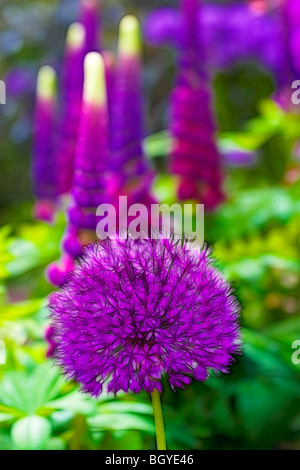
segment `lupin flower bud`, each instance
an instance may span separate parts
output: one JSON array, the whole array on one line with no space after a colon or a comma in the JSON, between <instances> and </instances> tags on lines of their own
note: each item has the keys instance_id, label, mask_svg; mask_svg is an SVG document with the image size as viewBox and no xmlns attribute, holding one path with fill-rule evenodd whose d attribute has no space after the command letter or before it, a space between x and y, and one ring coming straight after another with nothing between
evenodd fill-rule
<instances>
[{"instance_id":1,"label":"lupin flower bud","mask_svg":"<svg viewBox=\"0 0 300 470\"><path fill-rule=\"evenodd\" d=\"M63 107L59 139L55 160L57 165L58 191L59 195L68 193L70 189L73 175L73 167L79 120L81 105L83 85L83 64L85 52L85 29L83 25L79 23L73 23L69 28L67 33L62 83L63 91Z\"/></svg>"},{"instance_id":2,"label":"lupin flower bud","mask_svg":"<svg viewBox=\"0 0 300 470\"><path fill-rule=\"evenodd\" d=\"M115 71L112 110L111 133L111 144L112 156L111 165L113 173L110 183L110 188L114 196L125 195L129 198L129 204L136 203L150 203L149 190L152 179L144 153L142 140L144 136L142 90L142 70L141 55L142 47L140 26L137 18L131 15L122 18L119 31L118 54Z\"/></svg>"},{"instance_id":3,"label":"lupin flower bud","mask_svg":"<svg viewBox=\"0 0 300 470\"><path fill-rule=\"evenodd\" d=\"M51 221L53 213L53 203L56 195L55 172L53 157L54 135L57 95L56 97L56 74L53 68L49 66L43 66L38 73L34 121L33 153L32 166L33 188L37 201L35 208L35 213L38 218L47 221Z\"/></svg>"},{"instance_id":4,"label":"lupin flower bud","mask_svg":"<svg viewBox=\"0 0 300 470\"><path fill-rule=\"evenodd\" d=\"M81 0L79 21L84 25L86 32L86 53L94 51L99 51L101 47L99 35L99 31L101 31L101 28L99 28L100 21L99 4L99 0Z\"/></svg>"},{"instance_id":5,"label":"lupin flower bud","mask_svg":"<svg viewBox=\"0 0 300 470\"><path fill-rule=\"evenodd\" d=\"M203 63L203 48L199 37L197 16L199 8L198 0L182 0L181 5L183 24L181 35L181 44L178 54L178 71L175 86L171 95L171 108L170 131L174 139L171 151L169 167L171 172L179 177L178 188L178 196L180 200L196 200L204 204L207 209L214 209L223 199L222 188L222 173L219 154L216 145L214 135L214 126L210 104L210 96L207 77Z\"/></svg>"},{"instance_id":6,"label":"lupin flower bud","mask_svg":"<svg viewBox=\"0 0 300 470\"><path fill-rule=\"evenodd\" d=\"M106 90L104 61L99 53L93 52L86 55L84 65L85 75L83 97L75 159L73 179L71 193L72 202L69 211L69 224L77 229L80 239L83 232L86 237L85 231L93 231L94 238L97 222L96 209L100 204L109 202L107 198L106 171L109 153L108 130L107 95ZM74 242L74 233L66 239L64 245L68 252L72 251L71 246Z\"/></svg>"}]
</instances>

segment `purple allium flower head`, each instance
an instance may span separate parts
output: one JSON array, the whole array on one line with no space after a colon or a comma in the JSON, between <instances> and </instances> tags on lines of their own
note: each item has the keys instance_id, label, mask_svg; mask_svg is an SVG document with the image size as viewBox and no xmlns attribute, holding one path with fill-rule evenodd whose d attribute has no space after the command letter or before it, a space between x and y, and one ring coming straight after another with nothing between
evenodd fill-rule
<instances>
[{"instance_id":1,"label":"purple allium flower head","mask_svg":"<svg viewBox=\"0 0 300 470\"><path fill-rule=\"evenodd\" d=\"M99 35L99 31L101 31L100 22L99 0L81 0L80 9L80 14L79 21L84 25L86 32L86 53L94 51L99 51L101 46L99 43L100 40Z\"/></svg>"},{"instance_id":2,"label":"purple allium flower head","mask_svg":"<svg viewBox=\"0 0 300 470\"><path fill-rule=\"evenodd\" d=\"M199 37L197 25L197 15L199 7L199 0L181 0L182 14L184 20L181 35L181 44L178 54L178 69L175 87L171 93L170 130L173 140L169 165L171 173L179 176L178 196L180 200L187 200L194 199L204 204L209 209L213 209L223 201L221 160L216 145L214 135L215 130L210 105L210 96L206 71L203 65L203 47Z\"/></svg>"},{"instance_id":3,"label":"purple allium flower head","mask_svg":"<svg viewBox=\"0 0 300 470\"><path fill-rule=\"evenodd\" d=\"M141 45L141 34L138 19L131 15L127 15L121 22L119 39L118 54L115 68L114 85L112 100L111 127L111 166L112 174L110 180L110 191L117 199L119 195L128 195L129 204L138 203L150 204L149 191L153 175L149 168L144 154L143 145L144 130L143 121L142 80Z\"/></svg>"},{"instance_id":4,"label":"purple allium flower head","mask_svg":"<svg viewBox=\"0 0 300 470\"><path fill-rule=\"evenodd\" d=\"M53 209L52 205L56 195L56 190L53 155L56 108L56 75L54 69L49 66L43 66L38 73L34 120L33 145L32 168L33 190L37 200L35 211L37 217L43 220L50 221L52 217Z\"/></svg>"},{"instance_id":5,"label":"purple allium flower head","mask_svg":"<svg viewBox=\"0 0 300 470\"><path fill-rule=\"evenodd\" d=\"M230 286L213 266L208 249L190 250L186 242L170 239L122 240L114 238L89 246L62 288L50 297L51 324L53 328L54 356L66 375L80 383L83 391L98 397L106 384L109 391L116 393L120 390L138 392L143 389L150 393L155 389L162 391L162 377L166 374L172 388L185 388L194 380L203 381L208 378L210 369L226 373L233 360L232 354L240 353L239 306Z\"/></svg>"},{"instance_id":6,"label":"purple allium flower head","mask_svg":"<svg viewBox=\"0 0 300 470\"><path fill-rule=\"evenodd\" d=\"M74 173L71 192L72 202L69 211L69 217L70 225L75 227L79 230L96 230L97 221L96 210L99 205L108 202L106 182L106 172L109 149L108 120L104 62L100 54L96 52L90 52L85 59L85 73L84 88L74 167Z\"/></svg>"},{"instance_id":7,"label":"purple allium flower head","mask_svg":"<svg viewBox=\"0 0 300 470\"><path fill-rule=\"evenodd\" d=\"M57 170L58 186L58 194L64 194L69 192L71 185L73 174L73 166L81 105L83 85L83 66L85 51L85 30L82 24L78 23L74 23L69 27L66 39L65 58L64 58L62 83L63 105L62 116L60 126L59 139L55 157Z\"/></svg>"}]
</instances>

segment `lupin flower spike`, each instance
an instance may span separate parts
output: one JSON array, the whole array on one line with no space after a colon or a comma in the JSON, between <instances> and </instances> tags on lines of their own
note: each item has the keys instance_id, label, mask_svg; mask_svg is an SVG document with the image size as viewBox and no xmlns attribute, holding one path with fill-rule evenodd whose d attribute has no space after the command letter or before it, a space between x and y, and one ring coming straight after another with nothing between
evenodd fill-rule
<instances>
[{"instance_id":1,"label":"lupin flower spike","mask_svg":"<svg viewBox=\"0 0 300 470\"><path fill-rule=\"evenodd\" d=\"M187 243L173 238L166 240L136 239L121 240L116 237L87 247L63 287L50 297L51 325L51 338L54 349L54 357L67 376L80 384L83 391L97 397L105 390L116 393L121 390L138 393L143 389L152 395L159 449L166 449L164 437L159 396L163 389L162 379L166 375L172 388L186 388L193 380L204 381L208 378L210 370L227 373L233 361L233 355L240 353L239 312L240 308L230 286L213 266L208 249L190 250Z\"/></svg>"},{"instance_id":2,"label":"lupin flower spike","mask_svg":"<svg viewBox=\"0 0 300 470\"><path fill-rule=\"evenodd\" d=\"M173 138L169 166L170 172L178 177L178 196L181 201L190 200L196 200L204 204L207 209L213 209L224 200L221 187L222 181L221 159L217 150L214 133L214 125L210 105L210 97L207 78L204 63L203 50L198 33L198 23L197 16L199 8L198 0L181 0L183 23L181 35L181 45L178 55L178 71L175 86L171 94L170 131Z\"/></svg>"},{"instance_id":3,"label":"lupin flower spike","mask_svg":"<svg viewBox=\"0 0 300 470\"><path fill-rule=\"evenodd\" d=\"M112 155L111 159L112 175L110 182L111 194L115 196L122 195L128 196L129 204L138 203L150 204L149 192L153 175L148 166L143 149L144 128L143 123L142 78L142 63L141 58L142 46L140 26L138 19L131 14L122 19L119 30L118 53L115 70L112 99L111 134L111 145Z\"/></svg>"},{"instance_id":4,"label":"lupin flower spike","mask_svg":"<svg viewBox=\"0 0 300 470\"><path fill-rule=\"evenodd\" d=\"M300 5L298 0L286 0L284 7L284 11L286 19L286 26L287 40L289 51L289 56L291 63L291 67L294 73L294 78L299 76L300 68L300 60L299 56L300 38Z\"/></svg>"},{"instance_id":5,"label":"lupin flower spike","mask_svg":"<svg viewBox=\"0 0 300 470\"><path fill-rule=\"evenodd\" d=\"M93 52L86 55L84 65L85 75L83 96L74 168L74 173L71 192L71 206L69 210L69 224L78 232L81 246L94 239L98 219L96 215L96 210L99 205L109 202L107 198L107 186L106 175L109 153L109 139L106 84L105 79L105 67L103 59L99 53ZM66 251L77 256L79 253L73 252L74 240L74 233L67 235L64 244Z\"/></svg>"},{"instance_id":6,"label":"lupin flower spike","mask_svg":"<svg viewBox=\"0 0 300 470\"><path fill-rule=\"evenodd\" d=\"M197 17L198 23L198 33L204 43L207 53L206 62L210 70L214 71L230 67L239 62L251 59L258 61L265 67L269 68L276 76L278 80L282 79L282 69L286 65L284 57L282 18L278 11L271 11L267 8L263 11L256 8L251 4L239 2L224 4L205 2L198 11ZM173 8L160 7L153 11L147 16L144 26L146 40L155 46L170 45L176 49L181 47L181 33L183 24L181 12ZM200 55L199 60L203 57Z\"/></svg>"},{"instance_id":7,"label":"lupin flower spike","mask_svg":"<svg viewBox=\"0 0 300 470\"><path fill-rule=\"evenodd\" d=\"M58 195L67 194L70 190L73 174L73 168L75 151L78 132L78 128L81 105L83 85L83 66L85 51L85 41L86 39L84 26L79 23L73 23L69 28L67 33L63 71L62 87L63 105L59 139L55 157L57 169L58 184Z\"/></svg>"},{"instance_id":8,"label":"lupin flower spike","mask_svg":"<svg viewBox=\"0 0 300 470\"><path fill-rule=\"evenodd\" d=\"M81 0L80 7L80 12L79 21L84 25L86 32L86 53L94 51L99 51L101 48L101 39L99 36L99 31L101 31L101 26L99 29L100 19L99 4L99 0Z\"/></svg>"},{"instance_id":9,"label":"lupin flower spike","mask_svg":"<svg viewBox=\"0 0 300 470\"><path fill-rule=\"evenodd\" d=\"M54 138L57 99L56 86L56 74L54 69L50 66L43 66L39 71L37 79L36 101L35 105L34 122L33 151L32 167L33 189L37 202L35 206L35 214L37 218L50 222L53 216L54 202L56 194L55 173L55 165L53 160Z\"/></svg>"},{"instance_id":10,"label":"lupin flower spike","mask_svg":"<svg viewBox=\"0 0 300 470\"><path fill-rule=\"evenodd\" d=\"M106 182L105 177L108 155L108 127L107 104L104 61L98 52L87 53L84 63L84 70L85 74L83 95L74 164L74 171L71 192L71 201L68 213L69 220L65 234L62 241L63 255L59 264L55 263L48 267L47 274L49 281L53 284L59 286L63 284L68 273L73 269L74 259L82 253L82 247L96 240L96 229L97 223L96 208L103 203L107 203Z\"/></svg>"}]
</instances>

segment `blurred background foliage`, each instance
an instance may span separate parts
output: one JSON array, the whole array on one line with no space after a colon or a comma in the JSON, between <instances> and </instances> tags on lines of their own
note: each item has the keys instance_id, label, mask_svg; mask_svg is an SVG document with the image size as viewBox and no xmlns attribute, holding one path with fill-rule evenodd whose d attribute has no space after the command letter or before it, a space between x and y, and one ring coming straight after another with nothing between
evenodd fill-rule
<instances>
[{"instance_id":1,"label":"blurred background foliage","mask_svg":"<svg viewBox=\"0 0 300 470\"><path fill-rule=\"evenodd\" d=\"M241 147L253 153L256 157L250 166L228 166L225 184L229 199L214 213L205 216L205 239L212 244L221 269L236 288L243 310L244 353L232 369L232 375L220 378L212 377L205 383L195 383L187 390L173 394L166 383L163 399L169 449L300 449L300 366L292 362L293 342L300 339L299 297L300 291L299 166L297 142L300 138L299 108L286 113L269 99L275 87L273 80L266 70L249 62L215 74L213 83L218 130L218 141L221 151ZM45 356L47 346L44 339L44 330L47 323L47 296L52 289L43 276L46 266L59 257L61 239L65 224L65 214L59 214L53 227L33 220L30 181L31 125L36 71L43 64L49 62L59 67L66 28L77 16L77 2L73 0L51 1L31 0L2 0L0 15L0 77L7 82L7 104L0 107L1 130L0 149L0 342L6 354L5 364L0 366L0 449L155 449L152 411L146 394L134 395L102 396L97 401L82 394L74 383L65 382L60 373ZM165 170L165 159L170 139L165 131L167 116L167 97L172 85L175 58L170 50L145 47L145 87L147 103L149 137L145 144L147 154L159 171L155 189L161 199L172 198L172 183ZM159 5L176 5L175 1L106 0L103 7L104 39L105 47L115 49L117 24L126 11L137 13L140 18ZM22 71L23 80L19 84L17 71Z\"/></svg>"}]
</instances>

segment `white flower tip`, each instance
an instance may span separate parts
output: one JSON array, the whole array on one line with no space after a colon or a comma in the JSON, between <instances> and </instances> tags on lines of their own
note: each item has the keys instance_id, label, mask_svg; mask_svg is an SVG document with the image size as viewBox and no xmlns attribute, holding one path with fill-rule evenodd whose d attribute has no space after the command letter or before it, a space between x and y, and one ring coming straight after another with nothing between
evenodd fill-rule
<instances>
[{"instance_id":1,"label":"white flower tip","mask_svg":"<svg viewBox=\"0 0 300 470\"><path fill-rule=\"evenodd\" d=\"M86 55L84 63L84 90L83 97L85 102L95 104L101 105L106 103L106 90L105 69L105 65L102 56L97 52L91 52Z\"/></svg>"},{"instance_id":2,"label":"white flower tip","mask_svg":"<svg viewBox=\"0 0 300 470\"><path fill-rule=\"evenodd\" d=\"M56 95L56 73L53 67L49 65L45 65L40 68L38 73L37 80L37 93L38 97L44 99L51 100L55 99Z\"/></svg>"},{"instance_id":3,"label":"white flower tip","mask_svg":"<svg viewBox=\"0 0 300 470\"><path fill-rule=\"evenodd\" d=\"M120 54L129 55L140 55L142 47L142 38L140 24L138 19L133 15L127 15L121 20L119 28L119 36L118 49Z\"/></svg>"},{"instance_id":4,"label":"white flower tip","mask_svg":"<svg viewBox=\"0 0 300 470\"><path fill-rule=\"evenodd\" d=\"M85 28L82 23L76 22L70 25L67 32L66 41L67 47L74 49L79 49L83 47L85 41L86 31L85 33Z\"/></svg>"}]
</instances>

